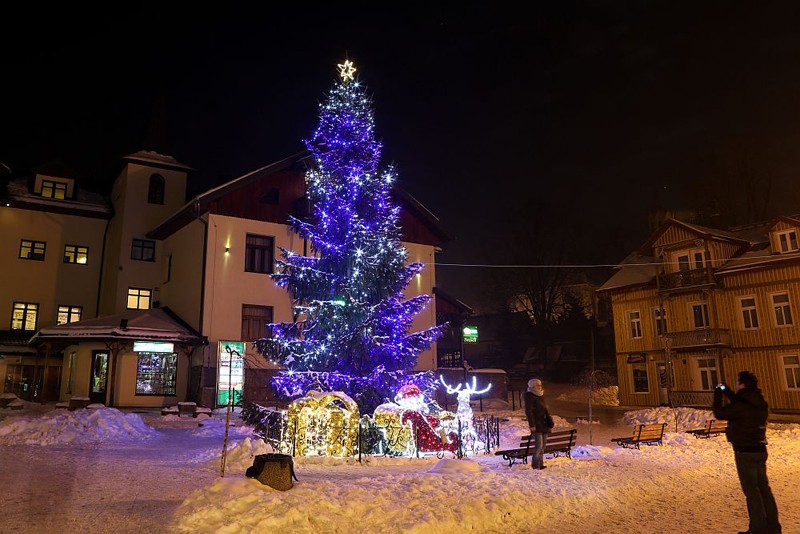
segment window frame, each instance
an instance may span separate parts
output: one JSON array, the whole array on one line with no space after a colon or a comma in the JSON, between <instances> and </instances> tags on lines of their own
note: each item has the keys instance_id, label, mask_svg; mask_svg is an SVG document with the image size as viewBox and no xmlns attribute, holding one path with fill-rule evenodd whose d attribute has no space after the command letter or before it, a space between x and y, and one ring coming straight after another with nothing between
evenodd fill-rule
<instances>
[{"instance_id":1,"label":"window frame","mask_svg":"<svg viewBox=\"0 0 800 534\"><path fill-rule=\"evenodd\" d=\"M655 337L661 337L669 333L666 309L662 307L654 307L651 314L653 321L653 329Z\"/></svg>"},{"instance_id":2,"label":"window frame","mask_svg":"<svg viewBox=\"0 0 800 534\"><path fill-rule=\"evenodd\" d=\"M778 246L778 253L783 254L792 253L800 251L800 237L798 234L797 229L790 229L776 232L776 239ZM792 247L792 241L789 236L794 236L794 247ZM786 248L784 248L784 241L781 239L786 237L785 242Z\"/></svg>"},{"instance_id":3,"label":"window frame","mask_svg":"<svg viewBox=\"0 0 800 534\"><path fill-rule=\"evenodd\" d=\"M266 235L247 233L245 237L245 246L244 271L256 274L272 274L274 271L274 266L275 258L274 254L275 246L275 237ZM248 243L251 238L256 239L265 239L269 240L269 245L264 245L253 243ZM269 256L268 261L263 257L267 252ZM262 269L258 269L260 263ZM257 261L260 255L260 262Z\"/></svg>"},{"instance_id":4,"label":"window frame","mask_svg":"<svg viewBox=\"0 0 800 534\"><path fill-rule=\"evenodd\" d=\"M46 255L46 242L23 238L20 240L19 259L22 259L36 261L45 261ZM23 251L27 249L29 254L25 255L24 256ZM41 249L40 253L36 252L37 248Z\"/></svg>"},{"instance_id":5,"label":"window frame","mask_svg":"<svg viewBox=\"0 0 800 534\"><path fill-rule=\"evenodd\" d=\"M707 329L711 327L710 322L710 318L707 301L696 301L688 303L693 329L697 330ZM697 319L698 317L695 312L695 307L700 307L702 316L700 317L704 324L698 326Z\"/></svg>"},{"instance_id":6,"label":"window frame","mask_svg":"<svg viewBox=\"0 0 800 534\"><path fill-rule=\"evenodd\" d=\"M719 382L719 362L717 357L711 356L696 359L696 365L700 383L700 390L705 391L713 391L716 386ZM708 365L709 361L714 365Z\"/></svg>"},{"instance_id":7,"label":"window frame","mask_svg":"<svg viewBox=\"0 0 800 534\"><path fill-rule=\"evenodd\" d=\"M265 325L274 321L274 306L250 304L242 304L241 321L241 340L247 342L252 342L262 338L271 338L272 334L271 329ZM269 320L264 322L258 329L263 335L254 336L250 335L254 330L253 325L253 321L263 321L266 315L250 314L245 313L252 310L268 310Z\"/></svg>"},{"instance_id":8,"label":"window frame","mask_svg":"<svg viewBox=\"0 0 800 534\"><path fill-rule=\"evenodd\" d=\"M65 305L57 304L56 325L68 324L80 321L82 317L83 306ZM61 322L61 313L66 313L67 320L65 322ZM77 310L77 320L70 320L75 314L75 310ZM66 311L61 309L66 308Z\"/></svg>"},{"instance_id":9,"label":"window frame","mask_svg":"<svg viewBox=\"0 0 800 534\"><path fill-rule=\"evenodd\" d=\"M643 335L642 323L641 318L641 314L640 310L629 310L627 313L629 332L631 336L631 339L642 339Z\"/></svg>"},{"instance_id":10,"label":"window frame","mask_svg":"<svg viewBox=\"0 0 800 534\"><path fill-rule=\"evenodd\" d=\"M67 196L68 183L55 180L46 180L42 179L41 185L40 196L43 198L48 198L58 200L65 200ZM61 191L64 195L60 197L55 194ZM45 191L46 189L50 191L50 195L45 195Z\"/></svg>"},{"instance_id":11,"label":"window frame","mask_svg":"<svg viewBox=\"0 0 800 534\"><path fill-rule=\"evenodd\" d=\"M38 317L40 309L39 303L15 301L12 304L12 309L10 325L10 330L19 331L31 331L35 332L38 328ZM20 326L16 328L14 326L16 320L15 317L15 311L20 308L23 314L22 317L19 321ZM28 322L28 315L32 313L33 317L33 328L25 328L25 326Z\"/></svg>"},{"instance_id":12,"label":"window frame","mask_svg":"<svg viewBox=\"0 0 800 534\"><path fill-rule=\"evenodd\" d=\"M128 287L126 302L126 309L133 310L152 309L152 304L153 292L151 288L132 287ZM141 304L141 299L145 296L140 293L142 292L146 292L148 293L146 297L148 301L148 307L141 307L141 305L137 305L136 307L130 307L130 299L133 297L137 299L137 304ZM134 294L134 292L139 292L139 294Z\"/></svg>"},{"instance_id":13,"label":"window frame","mask_svg":"<svg viewBox=\"0 0 800 534\"><path fill-rule=\"evenodd\" d=\"M780 362L783 370L784 380L784 386L787 391L800 391L800 353L785 353L783 354L779 354ZM787 358L794 358L796 362L787 362ZM794 381L794 385L790 384L790 379Z\"/></svg>"},{"instance_id":14,"label":"window frame","mask_svg":"<svg viewBox=\"0 0 800 534\"><path fill-rule=\"evenodd\" d=\"M756 330L760 328L758 317L758 312L757 299L755 295L746 295L738 298L739 304L741 324L743 330ZM744 301L746 300L752 300L753 302L752 306L745 306ZM751 325L747 327L747 317L749 316Z\"/></svg>"},{"instance_id":15,"label":"window frame","mask_svg":"<svg viewBox=\"0 0 800 534\"><path fill-rule=\"evenodd\" d=\"M63 263L67 264L84 265L88 264L89 247L87 246L68 244L64 244L64 252ZM72 254L73 260L75 261L68 261L68 254ZM84 262L79 261L81 254L83 254ZM75 250L71 251L66 250L71 247Z\"/></svg>"},{"instance_id":16,"label":"window frame","mask_svg":"<svg viewBox=\"0 0 800 534\"><path fill-rule=\"evenodd\" d=\"M131 247L131 259L136 261L155 262L156 254L156 240L151 240L136 238L132 238ZM151 249L152 255L149 259L144 257L144 252ZM139 250L142 257L136 257L135 250Z\"/></svg>"},{"instance_id":17,"label":"window frame","mask_svg":"<svg viewBox=\"0 0 800 534\"><path fill-rule=\"evenodd\" d=\"M147 204L164 205L165 201L165 179L163 175L155 173L150 176L148 186Z\"/></svg>"},{"instance_id":18,"label":"window frame","mask_svg":"<svg viewBox=\"0 0 800 534\"><path fill-rule=\"evenodd\" d=\"M773 312L773 325L777 328L786 328L794 326L791 305L791 299L788 291L782 291L769 294ZM786 296L786 302L778 308L778 303L775 302L775 298L781 296ZM782 320L784 324L780 324Z\"/></svg>"},{"instance_id":19,"label":"window frame","mask_svg":"<svg viewBox=\"0 0 800 534\"><path fill-rule=\"evenodd\" d=\"M643 363L636 363L630 364L632 392L634 394L650 394L649 374L646 361ZM642 384L642 378L644 381L644 385L646 389L639 389Z\"/></svg>"}]
</instances>

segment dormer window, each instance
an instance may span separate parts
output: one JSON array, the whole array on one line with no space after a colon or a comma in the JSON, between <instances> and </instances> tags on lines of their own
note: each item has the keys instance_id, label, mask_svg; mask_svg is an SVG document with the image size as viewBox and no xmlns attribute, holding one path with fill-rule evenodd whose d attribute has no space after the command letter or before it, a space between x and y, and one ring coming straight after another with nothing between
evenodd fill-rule
<instances>
[{"instance_id":1,"label":"dormer window","mask_svg":"<svg viewBox=\"0 0 800 534\"><path fill-rule=\"evenodd\" d=\"M67 192L67 183L48 180L42 180L41 191L41 196L44 198L50 198L62 200L66 198Z\"/></svg>"},{"instance_id":2,"label":"dormer window","mask_svg":"<svg viewBox=\"0 0 800 534\"><path fill-rule=\"evenodd\" d=\"M786 253L797 252L800 248L798 244L798 238L796 229L792 229L786 231L778 232L777 234L779 250L780 253Z\"/></svg>"},{"instance_id":3,"label":"dormer window","mask_svg":"<svg viewBox=\"0 0 800 534\"><path fill-rule=\"evenodd\" d=\"M148 198L148 203L153 204L158 204L163 205L164 203L165 182L164 177L158 174L152 174L149 181Z\"/></svg>"},{"instance_id":4,"label":"dormer window","mask_svg":"<svg viewBox=\"0 0 800 534\"><path fill-rule=\"evenodd\" d=\"M677 270L682 272L704 268L709 259L709 255L708 252L702 249L696 249L677 254Z\"/></svg>"}]
</instances>

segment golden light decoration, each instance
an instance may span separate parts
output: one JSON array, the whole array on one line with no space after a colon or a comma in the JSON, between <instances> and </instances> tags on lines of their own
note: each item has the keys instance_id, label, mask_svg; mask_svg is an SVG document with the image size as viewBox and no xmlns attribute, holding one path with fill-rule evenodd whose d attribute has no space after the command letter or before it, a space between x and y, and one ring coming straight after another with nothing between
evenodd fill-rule
<instances>
[{"instance_id":1,"label":"golden light decoration","mask_svg":"<svg viewBox=\"0 0 800 534\"><path fill-rule=\"evenodd\" d=\"M340 76L343 82L346 82L354 79L354 74L356 70L354 66L352 61L347 60L342 64L337 64L339 71Z\"/></svg>"},{"instance_id":2,"label":"golden light decoration","mask_svg":"<svg viewBox=\"0 0 800 534\"><path fill-rule=\"evenodd\" d=\"M318 392L312 391L305 396L290 403L287 412L287 428L282 448L293 450L295 456L351 456L356 452L360 416L357 404L348 396L341 392Z\"/></svg>"}]
</instances>

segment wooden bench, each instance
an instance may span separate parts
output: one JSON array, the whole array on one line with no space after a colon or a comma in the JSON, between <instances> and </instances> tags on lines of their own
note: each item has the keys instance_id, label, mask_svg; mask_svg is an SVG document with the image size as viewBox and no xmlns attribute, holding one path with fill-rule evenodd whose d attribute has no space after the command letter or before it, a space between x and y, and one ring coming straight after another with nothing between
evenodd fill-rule
<instances>
[{"instance_id":1,"label":"wooden bench","mask_svg":"<svg viewBox=\"0 0 800 534\"><path fill-rule=\"evenodd\" d=\"M543 454L549 454L555 457L562 453L571 458L571 449L575 446L577 429L571 429L569 430L555 431L547 435L547 440ZM527 463L527 458L533 454L535 444L532 440L532 435L523 435L520 439L519 448L495 451L495 455L500 455L509 462L509 466L512 466L516 460L521 459L523 463Z\"/></svg>"},{"instance_id":2,"label":"wooden bench","mask_svg":"<svg viewBox=\"0 0 800 534\"><path fill-rule=\"evenodd\" d=\"M686 431L698 438L708 438L725 433L727 426L727 421L723 421L712 419L708 419L704 427L699 429L690 430Z\"/></svg>"},{"instance_id":3,"label":"wooden bench","mask_svg":"<svg viewBox=\"0 0 800 534\"><path fill-rule=\"evenodd\" d=\"M640 444L651 445L663 445L663 433L667 423L661 423L659 424L643 424L635 425L631 437L626 437L612 438L611 441L616 443L624 448L634 448L639 449Z\"/></svg>"}]
</instances>

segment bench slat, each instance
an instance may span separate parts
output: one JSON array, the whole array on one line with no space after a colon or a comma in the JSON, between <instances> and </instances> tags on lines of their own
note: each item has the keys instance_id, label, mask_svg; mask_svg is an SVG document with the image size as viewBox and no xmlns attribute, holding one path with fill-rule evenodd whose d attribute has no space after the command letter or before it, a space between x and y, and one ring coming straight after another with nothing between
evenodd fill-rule
<instances>
[{"instance_id":1,"label":"bench slat","mask_svg":"<svg viewBox=\"0 0 800 534\"><path fill-rule=\"evenodd\" d=\"M544 450L544 454L551 454L555 457L562 453L571 458L571 448L575 446L577 430L574 429L551 432L547 437L547 442ZM504 459L509 461L509 466L513 465L515 459L522 459L523 463L527 463L527 457L533 455L534 446L530 439L530 435L521 436L519 448L495 451L495 455L502 455Z\"/></svg>"}]
</instances>

